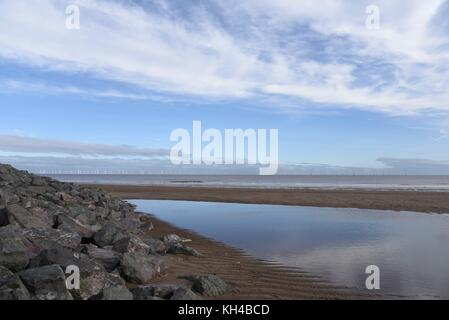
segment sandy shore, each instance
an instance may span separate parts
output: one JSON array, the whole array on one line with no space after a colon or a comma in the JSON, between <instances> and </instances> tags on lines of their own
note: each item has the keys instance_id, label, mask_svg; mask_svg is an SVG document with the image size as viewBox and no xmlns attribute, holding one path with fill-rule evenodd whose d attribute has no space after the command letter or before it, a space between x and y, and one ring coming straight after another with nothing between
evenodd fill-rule
<instances>
[{"instance_id":1,"label":"sandy shore","mask_svg":"<svg viewBox=\"0 0 449 320\"><path fill-rule=\"evenodd\" d=\"M411 211L429 213L449 213L449 193L445 192L391 191L359 190L327 190L305 189L260 189L238 188L192 187L143 186L142 186L100 185L101 188L115 195L125 199L144 199L200 201L266 204L298 205L303 206L349 208L372 209L400 211Z\"/></svg>"}]
</instances>

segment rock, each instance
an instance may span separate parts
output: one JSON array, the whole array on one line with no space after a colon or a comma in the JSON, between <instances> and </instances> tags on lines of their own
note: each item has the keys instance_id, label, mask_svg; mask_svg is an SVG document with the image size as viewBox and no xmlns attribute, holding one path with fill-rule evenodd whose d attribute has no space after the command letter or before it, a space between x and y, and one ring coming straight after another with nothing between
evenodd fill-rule
<instances>
[{"instance_id":1,"label":"rock","mask_svg":"<svg viewBox=\"0 0 449 320\"><path fill-rule=\"evenodd\" d=\"M0 301L7 300L28 300L31 298L29 292L23 284L19 277L11 272L11 271L4 267L0 266Z\"/></svg>"},{"instance_id":2,"label":"rock","mask_svg":"<svg viewBox=\"0 0 449 320\"><path fill-rule=\"evenodd\" d=\"M65 202L69 202L73 201L73 197L69 194L66 192L57 192L56 195L61 200Z\"/></svg>"},{"instance_id":3,"label":"rock","mask_svg":"<svg viewBox=\"0 0 449 320\"><path fill-rule=\"evenodd\" d=\"M193 290L205 296L215 297L223 295L230 291L231 289L229 285L216 275L208 275L204 276L195 275L191 276L181 277L192 282L192 286Z\"/></svg>"},{"instance_id":4,"label":"rock","mask_svg":"<svg viewBox=\"0 0 449 320\"><path fill-rule=\"evenodd\" d=\"M72 294L77 298L86 300L95 295L99 294L105 287L108 280L107 273L103 266L95 261L82 258L82 262L79 266L81 273L81 281L80 290L75 290Z\"/></svg>"},{"instance_id":5,"label":"rock","mask_svg":"<svg viewBox=\"0 0 449 320\"><path fill-rule=\"evenodd\" d=\"M105 287L116 286L125 286L126 284L125 280L121 277L119 272L118 270L114 270L113 272L107 274L106 277L106 282Z\"/></svg>"},{"instance_id":6,"label":"rock","mask_svg":"<svg viewBox=\"0 0 449 320\"><path fill-rule=\"evenodd\" d=\"M85 225L97 225L97 217L95 213L95 212L84 206L81 206L76 204L72 204L67 208L68 210L68 215L69 215L74 218L81 223Z\"/></svg>"},{"instance_id":7,"label":"rock","mask_svg":"<svg viewBox=\"0 0 449 320\"><path fill-rule=\"evenodd\" d=\"M115 268L119 266L121 258L120 254L112 250L106 249L102 249L91 245L87 247L87 253L89 257L102 263L105 268L107 272L112 272Z\"/></svg>"},{"instance_id":8,"label":"rock","mask_svg":"<svg viewBox=\"0 0 449 320\"><path fill-rule=\"evenodd\" d=\"M70 265L78 265L80 256L78 253L68 248L63 247L58 244L52 244L52 246L47 248L43 250L35 257L30 260L29 268L36 268L44 266L56 264L60 266L65 270L66 267Z\"/></svg>"},{"instance_id":9,"label":"rock","mask_svg":"<svg viewBox=\"0 0 449 320\"><path fill-rule=\"evenodd\" d=\"M27 229L23 231L23 235L30 241L35 244L43 248L49 247L53 244L58 244L64 247L74 249L78 247L81 243L81 237L78 233L74 232L70 232L51 228L33 228L31 229Z\"/></svg>"},{"instance_id":10,"label":"rock","mask_svg":"<svg viewBox=\"0 0 449 320\"><path fill-rule=\"evenodd\" d=\"M38 300L73 300L73 298L66 287L65 276L60 266L56 265L52 265L43 267L31 269L19 273L20 278L33 297Z\"/></svg>"},{"instance_id":11,"label":"rock","mask_svg":"<svg viewBox=\"0 0 449 320\"><path fill-rule=\"evenodd\" d=\"M100 190L78 186L74 184L59 182L50 178L36 176L0 163L0 299L88 299L101 297L101 299L128 299L132 296L127 288L129 284L144 284L158 276L164 267L162 255L166 253L169 245L173 245L171 251L189 254L196 254L182 245L186 240L174 235L168 235L162 240L149 238L148 232L154 228L152 220L149 216L135 213L135 206L113 197ZM77 266L80 271L80 290L65 290L65 280L64 271L70 266ZM179 288L175 286L167 292L163 293L166 288L153 289L153 296L146 299L169 299Z\"/></svg>"},{"instance_id":12,"label":"rock","mask_svg":"<svg viewBox=\"0 0 449 320\"><path fill-rule=\"evenodd\" d=\"M25 200L27 201L23 202L23 205L25 209L31 209L33 206L33 204L31 200Z\"/></svg>"},{"instance_id":13,"label":"rock","mask_svg":"<svg viewBox=\"0 0 449 320\"><path fill-rule=\"evenodd\" d=\"M167 248L166 251L167 253L178 254L183 254L195 256L200 256L200 253L196 250L185 245L184 243L192 241L190 239L186 239L182 238L175 234L170 234L168 235L164 235L161 240L163 241Z\"/></svg>"},{"instance_id":14,"label":"rock","mask_svg":"<svg viewBox=\"0 0 449 320\"><path fill-rule=\"evenodd\" d=\"M149 298L156 297L163 299L170 299L174 293L180 286L176 285L164 284L159 285L153 285L139 286L132 289L131 291L135 300L149 300Z\"/></svg>"},{"instance_id":15,"label":"rock","mask_svg":"<svg viewBox=\"0 0 449 320\"><path fill-rule=\"evenodd\" d=\"M17 204L13 204L6 207L8 214L9 217L13 217L16 222L21 226L24 228L42 228L49 227L49 225L42 220L37 218L34 216L27 210L21 206Z\"/></svg>"},{"instance_id":16,"label":"rock","mask_svg":"<svg viewBox=\"0 0 449 320\"><path fill-rule=\"evenodd\" d=\"M4 205L5 206L12 204L16 204L20 202L20 197L15 194L4 188L0 188L0 204Z\"/></svg>"},{"instance_id":17,"label":"rock","mask_svg":"<svg viewBox=\"0 0 449 320\"><path fill-rule=\"evenodd\" d=\"M147 216L142 215L142 216L139 217L139 222L140 220L141 224L139 228L142 231L147 232L145 231L150 231L154 230L154 226L150 218Z\"/></svg>"},{"instance_id":18,"label":"rock","mask_svg":"<svg viewBox=\"0 0 449 320\"><path fill-rule=\"evenodd\" d=\"M80 289L71 291L73 296L78 299L87 299L100 293L107 283L107 273L103 265L87 256L61 246L54 246L52 248L45 250L37 257L31 260L30 265L33 267L49 265L59 265L64 271L69 266L77 266L80 271Z\"/></svg>"},{"instance_id":19,"label":"rock","mask_svg":"<svg viewBox=\"0 0 449 320\"><path fill-rule=\"evenodd\" d=\"M133 253L138 252L142 253L147 254L149 253L150 247L139 238L135 236L131 236L129 237L123 238L115 242L113 246L113 250L118 252L121 253Z\"/></svg>"},{"instance_id":20,"label":"rock","mask_svg":"<svg viewBox=\"0 0 449 320\"><path fill-rule=\"evenodd\" d=\"M192 240L182 238L175 234L171 234L167 235L164 235L161 240L166 244L174 244L186 242L190 242Z\"/></svg>"},{"instance_id":21,"label":"rock","mask_svg":"<svg viewBox=\"0 0 449 320\"><path fill-rule=\"evenodd\" d=\"M114 223L112 222L107 222L103 227L103 228L96 233L95 234L93 238L95 244L101 247L112 245L116 242L120 240L129 236L127 232L120 228Z\"/></svg>"},{"instance_id":22,"label":"rock","mask_svg":"<svg viewBox=\"0 0 449 320\"><path fill-rule=\"evenodd\" d=\"M191 290L183 287L180 287L175 291L170 299L171 300L202 300L202 298L196 294Z\"/></svg>"},{"instance_id":23,"label":"rock","mask_svg":"<svg viewBox=\"0 0 449 320\"><path fill-rule=\"evenodd\" d=\"M72 231L78 233L82 238L83 239L91 239L98 230L97 230L93 227L85 225L73 218L69 216L65 215L61 215L59 216L58 217L58 225L59 223L58 229L63 230L70 232Z\"/></svg>"},{"instance_id":24,"label":"rock","mask_svg":"<svg viewBox=\"0 0 449 320\"><path fill-rule=\"evenodd\" d=\"M163 284L157 285L139 286L131 290L134 298L134 300L154 300L154 298L162 299L167 300L200 300L202 298L189 289L182 286L177 285Z\"/></svg>"},{"instance_id":25,"label":"rock","mask_svg":"<svg viewBox=\"0 0 449 320\"><path fill-rule=\"evenodd\" d=\"M5 207L0 207L0 227L2 227L8 225L10 223L8 215L8 213Z\"/></svg>"},{"instance_id":26,"label":"rock","mask_svg":"<svg viewBox=\"0 0 449 320\"><path fill-rule=\"evenodd\" d=\"M124 278L129 281L136 284L145 284L160 274L163 266L162 264L163 262L162 258L155 256L150 256L139 253L125 253L122 258L121 263L121 272Z\"/></svg>"},{"instance_id":27,"label":"rock","mask_svg":"<svg viewBox=\"0 0 449 320\"><path fill-rule=\"evenodd\" d=\"M172 243L170 244L169 244L167 249L167 253L176 254L182 254L194 256L198 257L202 255L196 250L190 247L184 245L180 243Z\"/></svg>"},{"instance_id":28,"label":"rock","mask_svg":"<svg viewBox=\"0 0 449 320\"><path fill-rule=\"evenodd\" d=\"M133 300L133 295L126 287L122 286L113 286L103 289L101 296L101 300Z\"/></svg>"},{"instance_id":29,"label":"rock","mask_svg":"<svg viewBox=\"0 0 449 320\"><path fill-rule=\"evenodd\" d=\"M164 242L160 240L156 239L148 239L146 242L146 243L149 247L149 254L160 254L162 255L166 253L167 249L167 248Z\"/></svg>"},{"instance_id":30,"label":"rock","mask_svg":"<svg viewBox=\"0 0 449 320\"><path fill-rule=\"evenodd\" d=\"M62 214L61 213L61 209L60 211L59 208L55 208L54 205L49 205L48 208L45 208L37 206L33 206L28 210L34 218L35 219L40 220L44 223L44 227L54 227L57 220L58 215Z\"/></svg>"},{"instance_id":31,"label":"rock","mask_svg":"<svg viewBox=\"0 0 449 320\"><path fill-rule=\"evenodd\" d=\"M36 176L32 177L31 185L36 186L44 186L46 182L47 182L45 178L40 177Z\"/></svg>"},{"instance_id":32,"label":"rock","mask_svg":"<svg viewBox=\"0 0 449 320\"><path fill-rule=\"evenodd\" d=\"M0 265L1 265L15 272L25 269L29 263L29 251L24 239L20 232L20 228L10 225L9 226L1 227L0 230Z\"/></svg>"}]
</instances>

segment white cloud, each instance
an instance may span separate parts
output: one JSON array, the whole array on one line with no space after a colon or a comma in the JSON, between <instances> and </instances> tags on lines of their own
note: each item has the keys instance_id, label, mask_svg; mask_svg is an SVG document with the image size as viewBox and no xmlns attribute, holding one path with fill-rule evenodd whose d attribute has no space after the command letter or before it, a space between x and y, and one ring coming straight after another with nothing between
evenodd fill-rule
<instances>
[{"instance_id":1,"label":"white cloud","mask_svg":"<svg viewBox=\"0 0 449 320\"><path fill-rule=\"evenodd\" d=\"M42 154L60 154L82 156L118 156L147 157L168 156L169 150L161 149L137 148L133 146L123 145L110 145L94 143L48 139L43 139L20 135L0 134L0 151L19 153Z\"/></svg>"},{"instance_id":2,"label":"white cloud","mask_svg":"<svg viewBox=\"0 0 449 320\"><path fill-rule=\"evenodd\" d=\"M69 1L81 6L81 30L75 31L65 29L65 1L48 0L36 1L3 0L0 5L0 57L26 65L60 72L92 75L98 78L117 81L146 90L169 94L228 99L271 96L303 99L310 102L398 114L418 113L431 110L449 110L449 92L447 92L449 56L447 31L439 29L439 19L448 2L444 0L376 1L381 11L381 29L374 31L365 28L367 1L321 0L280 0L214 1L215 10L204 6L186 8L183 14L178 13L173 1L158 1L161 7L157 10L115 1L85 0ZM141 96L130 93L111 91L106 96L117 96L134 99ZM86 93L101 96L101 91L78 89Z\"/></svg>"}]
</instances>

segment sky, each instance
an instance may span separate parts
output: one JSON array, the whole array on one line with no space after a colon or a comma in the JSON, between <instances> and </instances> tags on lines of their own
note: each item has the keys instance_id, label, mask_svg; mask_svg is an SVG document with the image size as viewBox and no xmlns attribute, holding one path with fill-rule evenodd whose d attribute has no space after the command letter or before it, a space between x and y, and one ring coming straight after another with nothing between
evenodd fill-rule
<instances>
[{"instance_id":1,"label":"sky","mask_svg":"<svg viewBox=\"0 0 449 320\"><path fill-rule=\"evenodd\" d=\"M167 156L173 144L169 133L178 128L192 129L192 121L201 121L204 128L278 129L280 173L344 173L449 174L449 0L410 1L384 0L375 1L313 0L156 0L150 1L88 0L0 0L0 162L39 172L88 172L195 173L242 172L240 168L177 167L170 164ZM79 9L79 29L73 27L73 6Z\"/></svg>"}]
</instances>

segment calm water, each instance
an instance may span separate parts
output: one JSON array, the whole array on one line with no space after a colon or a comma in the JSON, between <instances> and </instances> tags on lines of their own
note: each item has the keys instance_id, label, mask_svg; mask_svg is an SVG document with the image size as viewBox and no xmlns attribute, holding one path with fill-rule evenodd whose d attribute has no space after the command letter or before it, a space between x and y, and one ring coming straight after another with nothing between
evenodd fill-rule
<instances>
[{"instance_id":1,"label":"calm water","mask_svg":"<svg viewBox=\"0 0 449 320\"><path fill-rule=\"evenodd\" d=\"M287 175L265 176L237 175L122 175L50 175L58 180L81 183L117 184L140 185L172 185L205 186L232 187L275 188L292 188L296 187L319 188L358 188L383 189L437 190L449 191L449 176L351 176L341 175L337 176L327 175Z\"/></svg>"},{"instance_id":2,"label":"calm water","mask_svg":"<svg viewBox=\"0 0 449 320\"><path fill-rule=\"evenodd\" d=\"M400 213L374 210L318 208L287 206L233 204L175 201L133 200L140 211L151 213L160 218L181 227L193 230L210 237L242 249L259 258L280 262L286 265L299 267L338 284L364 289L366 276L364 272L367 265L378 265L381 271L381 289L379 293L387 295L398 295L414 298L449 298L449 215L432 215L404 212Z\"/></svg>"}]
</instances>

